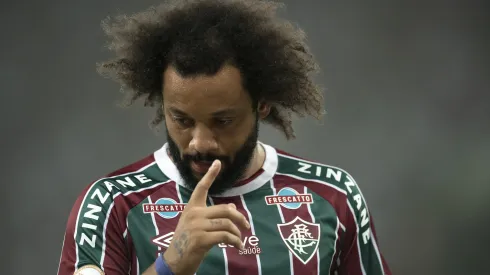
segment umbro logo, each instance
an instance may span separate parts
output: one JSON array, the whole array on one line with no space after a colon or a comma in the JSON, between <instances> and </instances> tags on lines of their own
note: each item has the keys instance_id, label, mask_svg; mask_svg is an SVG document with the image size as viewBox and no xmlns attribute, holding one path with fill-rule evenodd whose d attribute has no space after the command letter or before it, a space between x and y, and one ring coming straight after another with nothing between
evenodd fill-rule
<instances>
[{"instance_id":1,"label":"umbro logo","mask_svg":"<svg viewBox=\"0 0 490 275\"><path fill-rule=\"evenodd\" d=\"M152 242L160 247L164 247L167 248L169 247L174 235L174 232L171 232L164 235L158 236L152 239Z\"/></svg>"}]
</instances>

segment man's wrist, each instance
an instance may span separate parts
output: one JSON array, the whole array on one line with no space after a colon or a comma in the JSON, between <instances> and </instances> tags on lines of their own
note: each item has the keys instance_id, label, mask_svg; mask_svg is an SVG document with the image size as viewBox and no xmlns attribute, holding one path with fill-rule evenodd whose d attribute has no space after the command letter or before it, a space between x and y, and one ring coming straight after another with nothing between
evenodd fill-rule
<instances>
[{"instance_id":1,"label":"man's wrist","mask_svg":"<svg viewBox=\"0 0 490 275\"><path fill-rule=\"evenodd\" d=\"M161 257L160 255L155 262L155 267L157 275L175 275L166 261L162 253Z\"/></svg>"}]
</instances>

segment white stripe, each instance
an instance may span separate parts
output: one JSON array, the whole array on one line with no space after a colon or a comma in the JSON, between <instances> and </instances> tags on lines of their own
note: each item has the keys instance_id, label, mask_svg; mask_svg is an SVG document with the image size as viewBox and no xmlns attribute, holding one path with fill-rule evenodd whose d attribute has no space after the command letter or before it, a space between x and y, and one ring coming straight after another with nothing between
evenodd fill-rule
<instances>
[{"instance_id":1,"label":"white stripe","mask_svg":"<svg viewBox=\"0 0 490 275\"><path fill-rule=\"evenodd\" d=\"M339 219L339 224L341 228L344 232L346 232L346 228L340 221Z\"/></svg>"},{"instance_id":2,"label":"white stripe","mask_svg":"<svg viewBox=\"0 0 490 275\"><path fill-rule=\"evenodd\" d=\"M361 196L365 208L367 212L369 222L370 228L369 226L371 236L371 240L372 242L381 268L382 274L385 274L384 268L382 260L377 243L374 237L373 232L371 226L371 217L369 209L366 201L364 195L363 195L361 190L352 176L348 175L349 179L354 183L357 188L358 191Z\"/></svg>"},{"instance_id":3,"label":"white stripe","mask_svg":"<svg viewBox=\"0 0 490 275\"><path fill-rule=\"evenodd\" d=\"M291 275L294 275L293 257L293 256L290 250L288 249L289 256L290 262L290 267ZM278 211L281 219L282 224L283 223L285 223L285 221L281 208L280 204L277 204ZM277 192L275 187L274 186L273 180L271 178L270 182L271 188L273 192L273 195L277 195Z\"/></svg>"},{"instance_id":4,"label":"white stripe","mask_svg":"<svg viewBox=\"0 0 490 275\"><path fill-rule=\"evenodd\" d=\"M362 272L363 275L367 274L363 265L362 256L360 245L359 230L359 228L356 215L355 214L354 210L351 205L349 201L347 201L348 206L352 214L355 221L356 227L356 235L358 251L359 255L360 265Z\"/></svg>"},{"instance_id":5,"label":"white stripe","mask_svg":"<svg viewBox=\"0 0 490 275\"><path fill-rule=\"evenodd\" d=\"M155 233L157 237L159 234L159 229L156 223L155 216L155 212L150 212L153 225L155 229ZM147 197L149 204L153 204L153 203L150 196ZM161 251L161 249L160 245L157 245L158 249L158 251ZM160 257L160 253L156 253L159 255Z\"/></svg>"},{"instance_id":6,"label":"white stripe","mask_svg":"<svg viewBox=\"0 0 490 275\"><path fill-rule=\"evenodd\" d=\"M344 190L335 185L332 184L324 181L314 179L310 179L306 178L291 174L283 173L276 172L276 175L281 175L291 177L299 180L313 182L319 183L330 187L336 190L345 195L347 195L347 192Z\"/></svg>"},{"instance_id":7,"label":"white stripe","mask_svg":"<svg viewBox=\"0 0 490 275\"><path fill-rule=\"evenodd\" d=\"M75 272L78 270L77 265L78 267L79 259L79 254L77 241L77 237L78 225L81 212L83 208L85 202L93 187L99 182L103 180L115 178L123 176L140 172L155 164L155 162L153 162L135 171L130 172L109 177L105 177L100 179L96 181L90 186L85 195L79 208L79 209L75 226L74 238L75 244L76 255L76 259L74 268Z\"/></svg>"},{"instance_id":8,"label":"white stripe","mask_svg":"<svg viewBox=\"0 0 490 275\"><path fill-rule=\"evenodd\" d=\"M225 271L225 275L229 275L228 264L228 260L226 250L226 248L222 248L223 255L224 257ZM215 204L212 198L210 197L209 196L210 203L211 205L215 205Z\"/></svg>"},{"instance_id":9,"label":"white stripe","mask_svg":"<svg viewBox=\"0 0 490 275\"><path fill-rule=\"evenodd\" d=\"M240 198L244 208L246 210L251 228L252 234L256 236L256 234L255 230L252 216L246 205L243 195L240 195ZM260 258L260 254L256 254L256 258L258 267L258 275L262 275L261 263Z\"/></svg>"},{"instance_id":10,"label":"white stripe","mask_svg":"<svg viewBox=\"0 0 490 275\"><path fill-rule=\"evenodd\" d=\"M336 236L334 244L334 250L332 256L329 272L330 275L331 273L331 271L334 266L335 263L334 262L336 251L337 241L338 243L339 238L338 231L341 223L340 222L339 218L337 216L337 224L335 234Z\"/></svg>"},{"instance_id":11,"label":"white stripe","mask_svg":"<svg viewBox=\"0 0 490 275\"><path fill-rule=\"evenodd\" d=\"M136 255L136 269L137 273L135 273L139 275L140 274L140 270L139 261L138 257Z\"/></svg>"},{"instance_id":12,"label":"white stripe","mask_svg":"<svg viewBox=\"0 0 490 275\"><path fill-rule=\"evenodd\" d=\"M341 168L316 162L306 160L278 153L278 155L287 158L316 165L328 167L336 169L346 174L346 175L355 185L361 196L365 207L370 219L370 214L364 197L359 187L354 179L348 172ZM362 254L360 250L359 229L357 221L357 218L353 209L349 202L347 201L350 209L356 221L357 235L357 240L359 252L360 261L363 274L366 274L362 261ZM384 275L384 269L380 255L379 249L376 242L373 237L371 236L378 259L380 262L380 266ZM318 182L318 181L306 179L304 180ZM341 225L345 232L345 226ZM372 235L372 230L370 227L371 235ZM346 191L342 192L347 195ZM280 173L275 173L278 174Z\"/></svg>"},{"instance_id":13,"label":"white stripe","mask_svg":"<svg viewBox=\"0 0 490 275\"><path fill-rule=\"evenodd\" d=\"M104 271L104 267L103 265L105 256L106 246L106 237L107 225L111 214L112 208L113 210L114 203L111 203L111 205L109 207L106 217L103 228L102 237L102 241L103 241L101 257L100 263L100 267L102 271Z\"/></svg>"},{"instance_id":14,"label":"white stripe","mask_svg":"<svg viewBox=\"0 0 490 275\"><path fill-rule=\"evenodd\" d=\"M317 263L317 275L320 275L320 255L319 253L320 249L320 245L318 245L317 252L316 251ZM311 204L307 203L309 204L306 204L308 211L312 220L312 223L315 223L315 218L312 212L311 208ZM308 194L308 190L306 186L304 188L304 194ZM321 235L321 228L320 226L319 235Z\"/></svg>"},{"instance_id":15,"label":"white stripe","mask_svg":"<svg viewBox=\"0 0 490 275\"><path fill-rule=\"evenodd\" d=\"M106 236L107 224L113 207L115 203L115 199L122 193L117 193L117 194L113 196L113 200L109 207L104 224L102 235L103 237L103 242L101 258L100 264L101 268L104 272L103 262L104 262L106 247ZM126 196L134 193L138 193L146 190L158 187L172 181L173 180L168 180L168 181L155 184L152 186L140 189L139 190L129 191L123 194L122 196Z\"/></svg>"},{"instance_id":16,"label":"white stripe","mask_svg":"<svg viewBox=\"0 0 490 275\"><path fill-rule=\"evenodd\" d=\"M106 217L103 230L103 242L101 259L100 264L101 264L101 268L104 272L103 264L105 256L106 244L106 233L108 221L113 207L115 199L120 195L121 195L121 193L117 193L117 194L113 196L113 200L110 206L109 207ZM152 186L133 191L129 191L123 194L123 196L126 196L133 193L138 193L142 191L157 187L158 186L162 185L171 181L172 180L168 180L168 181L156 184ZM154 217L152 212L152 219L157 231L157 236L158 234L158 229L155 222ZM151 201L149 197L148 197L149 200L151 204Z\"/></svg>"},{"instance_id":17,"label":"white stripe","mask_svg":"<svg viewBox=\"0 0 490 275\"><path fill-rule=\"evenodd\" d=\"M379 262L382 272L382 274L385 274L385 272L382 260L377 243L375 237L374 237L372 229L370 229L371 239L374 246L375 251L378 258Z\"/></svg>"},{"instance_id":18,"label":"white stripe","mask_svg":"<svg viewBox=\"0 0 490 275\"><path fill-rule=\"evenodd\" d=\"M179 199L179 201L182 205L184 203L180 192L180 188L179 184L176 183L175 186L177 195Z\"/></svg>"}]
</instances>

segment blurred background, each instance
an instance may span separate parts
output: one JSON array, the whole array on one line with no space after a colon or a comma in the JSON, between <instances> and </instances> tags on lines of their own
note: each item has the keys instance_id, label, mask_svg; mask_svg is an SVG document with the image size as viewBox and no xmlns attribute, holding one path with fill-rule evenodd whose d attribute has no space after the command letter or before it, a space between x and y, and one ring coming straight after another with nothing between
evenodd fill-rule
<instances>
[{"instance_id":1,"label":"blurred background","mask_svg":"<svg viewBox=\"0 0 490 275\"><path fill-rule=\"evenodd\" d=\"M289 0L281 15L294 21L307 32L310 45L322 68L317 81L327 88L325 98L327 113L322 123L296 120L297 139L289 142L277 131L268 127L261 127L261 140L298 155L344 168L354 176L363 191L374 217L381 248L394 274L401 275L417 274L478 275L488 274L490 235L490 114L490 2L459 0L392 1ZM94 63L110 57L99 22L109 15L139 11L161 1L104 0L68 1L51 0L31 1L2 1L0 5L1 44L0 81L1 146L4 156L1 166L2 184L1 201L1 274L56 274L67 217L76 198L84 187L93 180L152 152L164 143L164 132L157 134L149 129L148 124L155 111L139 104L129 109L116 107L122 97L116 84L97 75Z\"/></svg>"}]
</instances>

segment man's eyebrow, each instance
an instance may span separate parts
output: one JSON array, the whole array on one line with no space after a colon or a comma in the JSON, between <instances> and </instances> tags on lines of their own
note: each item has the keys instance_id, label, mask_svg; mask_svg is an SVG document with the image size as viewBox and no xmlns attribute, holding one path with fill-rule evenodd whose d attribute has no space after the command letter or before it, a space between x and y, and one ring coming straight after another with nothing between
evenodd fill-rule
<instances>
[{"instance_id":1,"label":"man's eyebrow","mask_svg":"<svg viewBox=\"0 0 490 275\"><path fill-rule=\"evenodd\" d=\"M169 107L168 110L170 112L178 115L185 116L189 116L186 113L174 107Z\"/></svg>"},{"instance_id":2,"label":"man's eyebrow","mask_svg":"<svg viewBox=\"0 0 490 275\"><path fill-rule=\"evenodd\" d=\"M212 113L212 116L216 117L223 116L235 115L237 113L235 109L230 108L226 108Z\"/></svg>"}]
</instances>

